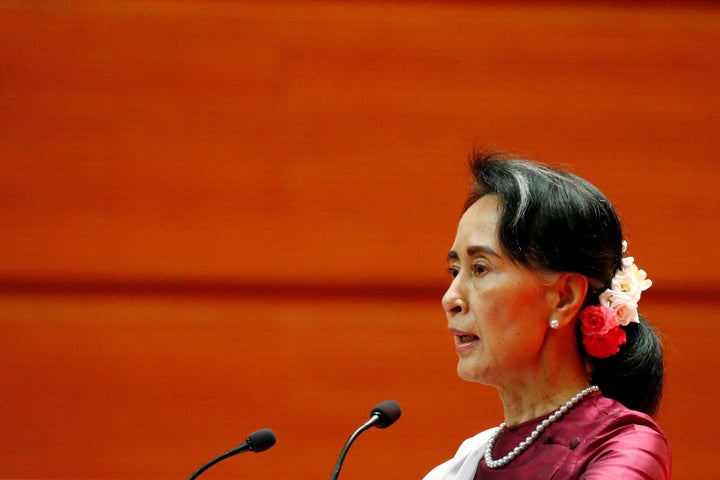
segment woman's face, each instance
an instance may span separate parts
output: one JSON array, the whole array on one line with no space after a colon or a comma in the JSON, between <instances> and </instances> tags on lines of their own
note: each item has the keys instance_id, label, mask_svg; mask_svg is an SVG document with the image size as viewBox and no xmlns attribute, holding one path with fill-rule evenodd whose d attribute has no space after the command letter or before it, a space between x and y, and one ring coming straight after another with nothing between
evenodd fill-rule
<instances>
[{"instance_id":1,"label":"woman's face","mask_svg":"<svg viewBox=\"0 0 720 480\"><path fill-rule=\"evenodd\" d=\"M499 200L495 195L486 195L476 202L465 212L459 223L455 240L448 257L453 280L442 301L447 316L449 333L453 336L459 360L457 368L460 378L501 387L505 384L522 382L522 375L532 378L541 364L540 357L551 314L549 288L537 273L512 261L503 251L497 235L497 227L501 208Z\"/></svg>"}]
</instances>

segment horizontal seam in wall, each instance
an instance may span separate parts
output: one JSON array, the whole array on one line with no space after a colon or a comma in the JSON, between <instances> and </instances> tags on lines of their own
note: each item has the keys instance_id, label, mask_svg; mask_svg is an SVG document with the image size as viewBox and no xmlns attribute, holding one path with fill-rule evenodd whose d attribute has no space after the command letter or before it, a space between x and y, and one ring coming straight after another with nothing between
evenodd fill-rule
<instances>
[{"instance_id":1,"label":"horizontal seam in wall","mask_svg":"<svg viewBox=\"0 0 720 480\"><path fill-rule=\"evenodd\" d=\"M276 298L301 299L361 299L366 298L389 299L423 299L427 300L440 299L448 285L438 282L410 282L406 283L376 281L353 282L349 281L299 281L286 283L267 280L263 281L225 280L157 279L144 278L136 279L102 278L42 278L0 277L0 295L74 296L165 297L207 297L230 298L260 297L270 295ZM679 288L673 285L661 286L654 285L652 291L645 294L646 298L654 300L678 300L698 302L720 302L720 288L712 286L701 288Z\"/></svg>"}]
</instances>

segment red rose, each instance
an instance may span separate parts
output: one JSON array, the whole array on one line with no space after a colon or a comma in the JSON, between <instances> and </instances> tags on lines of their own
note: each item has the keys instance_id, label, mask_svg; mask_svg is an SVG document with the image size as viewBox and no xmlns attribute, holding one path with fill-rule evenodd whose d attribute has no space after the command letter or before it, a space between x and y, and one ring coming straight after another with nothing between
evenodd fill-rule
<instances>
[{"instance_id":1,"label":"red rose","mask_svg":"<svg viewBox=\"0 0 720 480\"><path fill-rule=\"evenodd\" d=\"M626 335L623 329L617 325L604 334L583 335L583 344L588 354L597 358L606 358L616 354L619 350L619 346L626 343Z\"/></svg>"},{"instance_id":2,"label":"red rose","mask_svg":"<svg viewBox=\"0 0 720 480\"><path fill-rule=\"evenodd\" d=\"M580 313L581 330L584 335L604 335L619 324L616 313L612 308L602 305L588 306Z\"/></svg>"}]
</instances>

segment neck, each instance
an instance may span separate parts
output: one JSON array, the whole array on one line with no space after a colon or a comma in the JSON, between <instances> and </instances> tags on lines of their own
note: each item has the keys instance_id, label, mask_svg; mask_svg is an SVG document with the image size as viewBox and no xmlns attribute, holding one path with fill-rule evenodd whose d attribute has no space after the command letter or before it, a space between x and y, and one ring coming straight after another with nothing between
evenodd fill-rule
<instances>
[{"instance_id":1,"label":"neck","mask_svg":"<svg viewBox=\"0 0 720 480\"><path fill-rule=\"evenodd\" d=\"M540 417L553 411L590 385L585 362L577 348L573 348L576 342L573 324L556 330L548 327L543 343L534 359L508 369L492 383L498 390L503 404L505 424L511 426Z\"/></svg>"},{"instance_id":2,"label":"neck","mask_svg":"<svg viewBox=\"0 0 720 480\"><path fill-rule=\"evenodd\" d=\"M538 389L533 392L526 391L521 394L514 392L501 391L500 394L503 404L504 412L504 422L509 426L515 425L541 417L553 411L566 402L578 393L589 386L589 382L585 381L575 383L575 384L553 389Z\"/></svg>"},{"instance_id":3,"label":"neck","mask_svg":"<svg viewBox=\"0 0 720 480\"><path fill-rule=\"evenodd\" d=\"M582 390L588 387L589 383L584 364L579 358L576 362L569 361L553 363L558 366L552 369L545 367L522 378L515 377L513 381L506 385L498 386L500 397L503 404L505 423L510 426L534 419L550 413Z\"/></svg>"}]
</instances>

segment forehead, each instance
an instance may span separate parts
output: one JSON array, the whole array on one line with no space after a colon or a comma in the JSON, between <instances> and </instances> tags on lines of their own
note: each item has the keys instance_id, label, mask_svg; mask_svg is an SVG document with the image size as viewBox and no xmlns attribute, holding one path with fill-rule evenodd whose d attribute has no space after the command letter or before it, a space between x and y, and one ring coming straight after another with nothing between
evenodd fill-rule
<instances>
[{"instance_id":1,"label":"forehead","mask_svg":"<svg viewBox=\"0 0 720 480\"><path fill-rule=\"evenodd\" d=\"M501 211L501 205L497 196L493 195L487 195L482 197L467 209L464 213L459 222L456 236L453 248L454 251L464 250L466 246L489 246L498 251L497 226Z\"/></svg>"}]
</instances>

